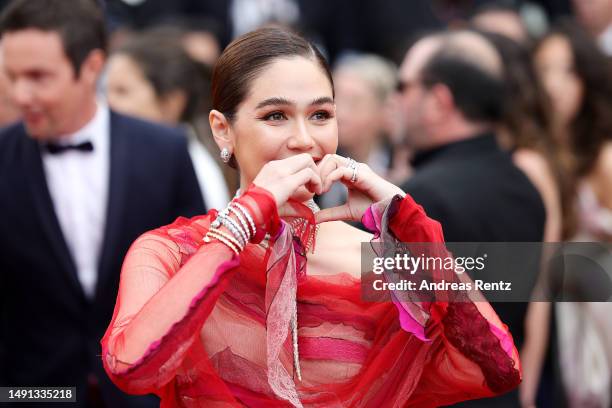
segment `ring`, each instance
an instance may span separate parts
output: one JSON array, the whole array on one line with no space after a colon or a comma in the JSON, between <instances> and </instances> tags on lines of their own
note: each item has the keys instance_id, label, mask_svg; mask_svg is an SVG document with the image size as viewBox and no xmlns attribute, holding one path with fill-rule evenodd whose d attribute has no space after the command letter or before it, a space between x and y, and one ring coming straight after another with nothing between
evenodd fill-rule
<instances>
[{"instance_id":1,"label":"ring","mask_svg":"<svg viewBox=\"0 0 612 408\"><path fill-rule=\"evenodd\" d=\"M349 162L347 166L348 168L352 169L352 173L351 180L350 178L351 183L355 183L356 182L358 177L357 174L358 164L354 159L350 158L348 158Z\"/></svg>"}]
</instances>

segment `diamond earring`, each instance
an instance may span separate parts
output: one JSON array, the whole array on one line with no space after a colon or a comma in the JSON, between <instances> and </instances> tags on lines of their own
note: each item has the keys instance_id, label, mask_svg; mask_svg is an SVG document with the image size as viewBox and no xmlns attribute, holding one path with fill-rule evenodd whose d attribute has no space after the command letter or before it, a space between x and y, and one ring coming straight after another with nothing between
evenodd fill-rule
<instances>
[{"instance_id":1,"label":"diamond earring","mask_svg":"<svg viewBox=\"0 0 612 408\"><path fill-rule=\"evenodd\" d=\"M224 163L228 163L230 160L232 155L230 151L226 148L225 147L221 150L220 155L221 158Z\"/></svg>"}]
</instances>

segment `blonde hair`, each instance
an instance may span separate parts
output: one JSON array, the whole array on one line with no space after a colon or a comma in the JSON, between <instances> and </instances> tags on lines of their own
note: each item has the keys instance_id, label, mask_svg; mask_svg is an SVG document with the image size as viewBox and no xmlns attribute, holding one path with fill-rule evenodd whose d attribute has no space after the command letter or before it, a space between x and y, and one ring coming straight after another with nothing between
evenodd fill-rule
<instances>
[{"instance_id":1,"label":"blonde hair","mask_svg":"<svg viewBox=\"0 0 612 408\"><path fill-rule=\"evenodd\" d=\"M385 102L389 96L395 89L397 81L397 67L391 62L379 56L371 54L351 54L341 58L335 65L334 73L345 72L350 72L360 77L370 85L381 102Z\"/></svg>"}]
</instances>

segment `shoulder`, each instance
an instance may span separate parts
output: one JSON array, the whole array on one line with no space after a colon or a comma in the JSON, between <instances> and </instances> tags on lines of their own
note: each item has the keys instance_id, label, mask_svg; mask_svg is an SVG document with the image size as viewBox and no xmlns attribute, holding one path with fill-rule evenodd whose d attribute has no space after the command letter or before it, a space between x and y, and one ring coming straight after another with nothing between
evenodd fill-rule
<instances>
[{"instance_id":1,"label":"shoulder","mask_svg":"<svg viewBox=\"0 0 612 408\"><path fill-rule=\"evenodd\" d=\"M0 161L3 165L7 165L10 163L14 164L23 158L20 153L27 143L34 143L34 141L28 136L22 123L16 123L0 129Z\"/></svg>"},{"instance_id":2,"label":"shoulder","mask_svg":"<svg viewBox=\"0 0 612 408\"><path fill-rule=\"evenodd\" d=\"M455 202L452 198L453 192L453 188L447 188L447 182L448 178L427 175L421 176L417 174L401 186L402 190L412 197L416 203L423 207L428 214L431 214L432 218L437 218L446 213L448 203Z\"/></svg>"},{"instance_id":3,"label":"shoulder","mask_svg":"<svg viewBox=\"0 0 612 408\"><path fill-rule=\"evenodd\" d=\"M14 143L18 140L23 137L27 137L23 123L17 122L5 127L0 127L0 145L4 146L9 144Z\"/></svg>"},{"instance_id":4,"label":"shoulder","mask_svg":"<svg viewBox=\"0 0 612 408\"><path fill-rule=\"evenodd\" d=\"M544 155L539 152L535 150L531 149L522 148L515 151L512 156L514 164L519 168L527 173L538 173L545 172L550 173L550 170L548 162Z\"/></svg>"},{"instance_id":5,"label":"shoulder","mask_svg":"<svg viewBox=\"0 0 612 408\"><path fill-rule=\"evenodd\" d=\"M190 255L202 245L204 236L208 230L212 221L216 216L216 211L211 209L207 214L196 216L190 218L182 217L178 217L175 221L171 223L144 233L134 242L133 247L147 246L151 240L157 241L161 238L167 245L176 246L180 251Z\"/></svg>"},{"instance_id":6,"label":"shoulder","mask_svg":"<svg viewBox=\"0 0 612 408\"><path fill-rule=\"evenodd\" d=\"M597 171L610 180L612 180L612 141L611 141L604 144L601 151L597 161Z\"/></svg>"}]
</instances>

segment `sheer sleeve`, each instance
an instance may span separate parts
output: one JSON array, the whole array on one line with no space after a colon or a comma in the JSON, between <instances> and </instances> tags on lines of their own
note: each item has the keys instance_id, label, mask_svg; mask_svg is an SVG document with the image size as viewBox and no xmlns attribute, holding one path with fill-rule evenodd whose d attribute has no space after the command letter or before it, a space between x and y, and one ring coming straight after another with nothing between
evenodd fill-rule
<instances>
[{"instance_id":1,"label":"sheer sleeve","mask_svg":"<svg viewBox=\"0 0 612 408\"><path fill-rule=\"evenodd\" d=\"M179 218L174 223L146 233L136 240L128 252L122 268L120 286L113 318L102 340L102 355L104 367L112 381L124 391L131 394L156 393L174 377L189 348L198 337L201 328L230 279L235 266L239 265L239 258L225 245L216 241L203 244L203 238L217 212L213 210L207 215L189 219ZM264 190L253 186L241 198L251 211L257 226L259 239L278 224L278 216L273 198Z\"/></svg>"},{"instance_id":2,"label":"sheer sleeve","mask_svg":"<svg viewBox=\"0 0 612 408\"><path fill-rule=\"evenodd\" d=\"M432 303L404 302L394 300L398 310L401 327L422 340L431 344L431 354L418 385L410 399L411 404L424 407L448 404L461 400L486 397L506 392L518 386L522 377L518 354L507 326L502 323L490 305L480 296L477 301L471 301L472 297L459 299L456 294L450 294L446 299L435 298ZM366 214L363 221L382 241L400 241L406 243L444 243L441 225L427 216L422 208L408 195L403 198L396 197L389 203L381 203L372 207ZM451 279L468 280L467 276L458 277L453 272Z\"/></svg>"}]
</instances>

